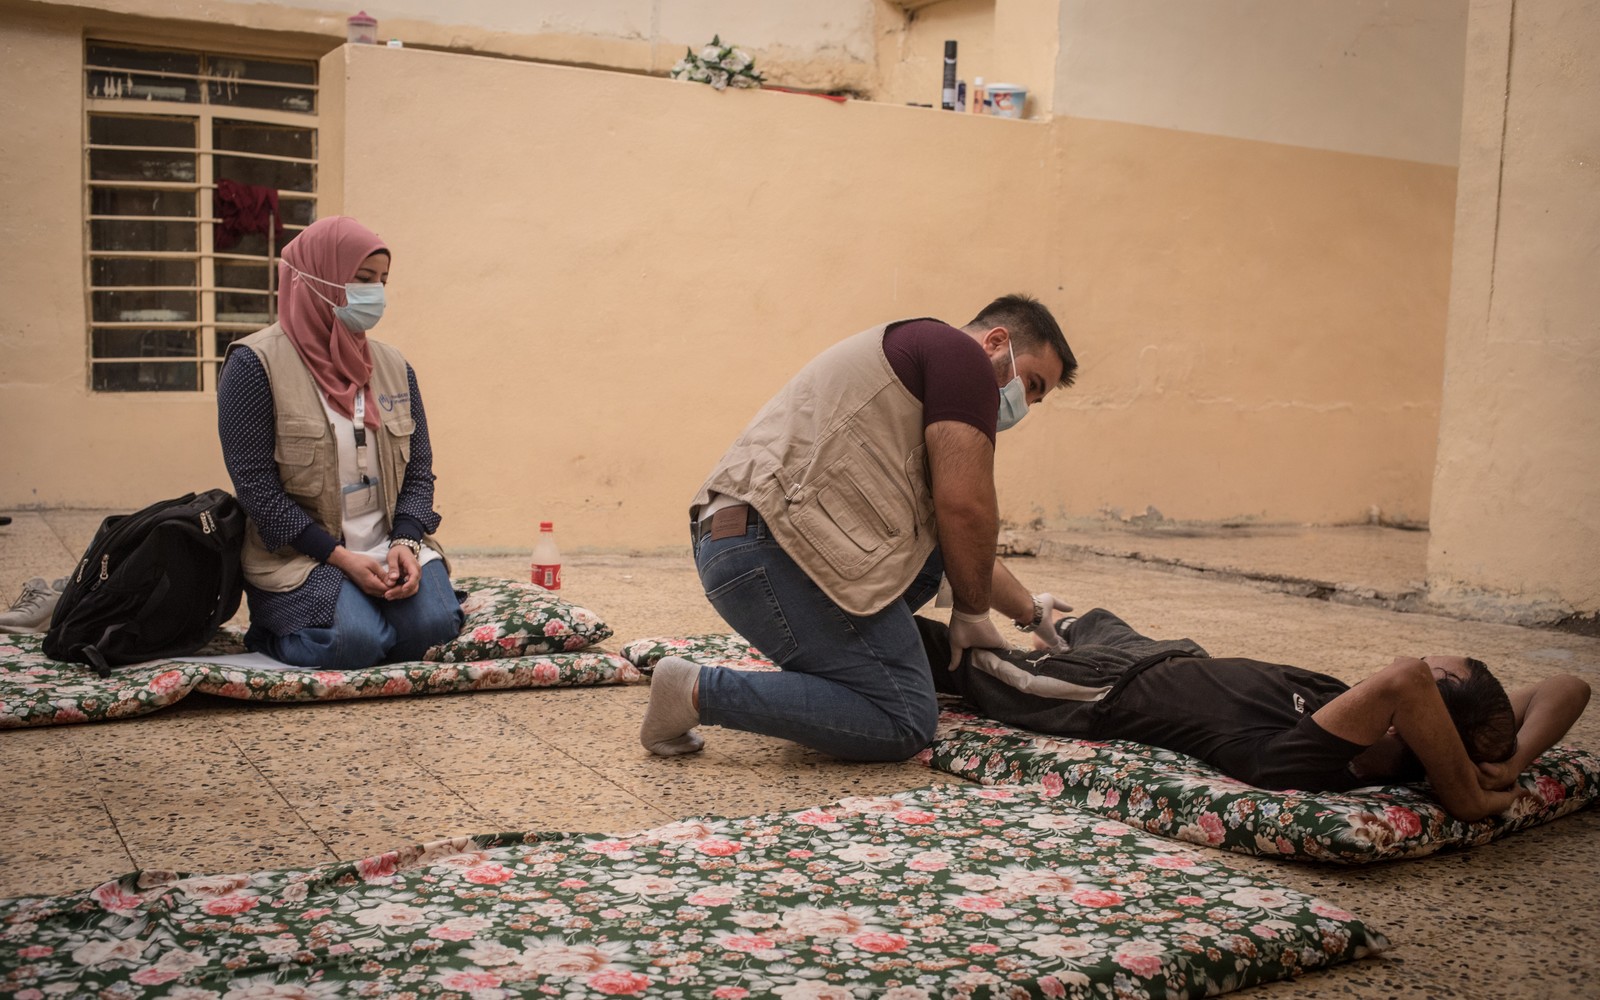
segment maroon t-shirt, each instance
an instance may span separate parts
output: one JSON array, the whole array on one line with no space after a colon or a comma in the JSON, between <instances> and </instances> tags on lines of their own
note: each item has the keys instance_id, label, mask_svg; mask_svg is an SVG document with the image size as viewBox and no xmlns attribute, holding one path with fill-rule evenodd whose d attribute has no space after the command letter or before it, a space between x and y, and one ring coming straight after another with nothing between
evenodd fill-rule
<instances>
[{"instance_id":1,"label":"maroon t-shirt","mask_svg":"<svg viewBox=\"0 0 1600 1000\"><path fill-rule=\"evenodd\" d=\"M993 444L995 440L999 399L993 367L982 347L967 333L935 319L917 319L890 325L884 337L882 346L896 376L923 405L923 428L938 421L953 420L966 423L982 431Z\"/></svg>"}]
</instances>

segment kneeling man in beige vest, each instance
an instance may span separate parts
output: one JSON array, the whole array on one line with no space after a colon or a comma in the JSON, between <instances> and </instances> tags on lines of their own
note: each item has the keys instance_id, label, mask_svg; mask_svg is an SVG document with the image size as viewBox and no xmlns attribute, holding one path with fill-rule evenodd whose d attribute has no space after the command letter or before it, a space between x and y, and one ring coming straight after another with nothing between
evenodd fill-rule
<instances>
[{"instance_id":1,"label":"kneeling man in beige vest","mask_svg":"<svg viewBox=\"0 0 1600 1000\"><path fill-rule=\"evenodd\" d=\"M1055 388L1072 384L1077 362L1050 310L1029 296L1010 295L996 300L960 329L931 318L881 324L838 343L808 364L762 408L714 468L690 505L690 532L698 570L708 598L728 624L781 668L779 672L716 671L670 656L657 665L640 741L653 753L667 756L698 751L704 740L693 728L703 722L788 739L846 760L906 760L931 742L937 718L937 698L912 612L932 598L945 577L954 596L951 667L968 647L1007 647L989 617L991 607L1049 644L1055 615L1068 608L1047 594L1033 595L995 560L998 516L993 470L995 437Z\"/></svg>"}]
</instances>

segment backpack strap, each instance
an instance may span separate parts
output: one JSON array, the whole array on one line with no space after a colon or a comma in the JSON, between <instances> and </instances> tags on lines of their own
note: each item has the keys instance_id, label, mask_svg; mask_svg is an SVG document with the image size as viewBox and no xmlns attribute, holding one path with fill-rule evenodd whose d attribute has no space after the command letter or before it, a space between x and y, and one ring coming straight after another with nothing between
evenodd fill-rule
<instances>
[{"instance_id":1,"label":"backpack strap","mask_svg":"<svg viewBox=\"0 0 1600 1000\"><path fill-rule=\"evenodd\" d=\"M111 676L111 668L104 657L96 646L91 644L82 647L80 651L84 658L100 677L107 678ZM106 631L107 637L120 626L114 626Z\"/></svg>"}]
</instances>

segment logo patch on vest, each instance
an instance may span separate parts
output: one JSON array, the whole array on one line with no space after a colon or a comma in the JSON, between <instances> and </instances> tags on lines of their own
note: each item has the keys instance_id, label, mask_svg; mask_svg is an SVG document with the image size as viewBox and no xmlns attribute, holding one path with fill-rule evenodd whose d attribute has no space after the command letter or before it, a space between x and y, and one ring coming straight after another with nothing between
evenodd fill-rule
<instances>
[{"instance_id":1,"label":"logo patch on vest","mask_svg":"<svg viewBox=\"0 0 1600 1000\"><path fill-rule=\"evenodd\" d=\"M391 413L398 406L409 406L410 399L408 394L404 396L391 396L387 394L379 394L377 398L379 404L382 409Z\"/></svg>"}]
</instances>

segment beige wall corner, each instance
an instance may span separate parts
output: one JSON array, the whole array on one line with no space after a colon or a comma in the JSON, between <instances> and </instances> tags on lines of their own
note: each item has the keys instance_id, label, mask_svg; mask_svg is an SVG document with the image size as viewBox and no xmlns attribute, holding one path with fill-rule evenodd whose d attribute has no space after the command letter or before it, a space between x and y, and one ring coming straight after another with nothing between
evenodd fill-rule
<instances>
[{"instance_id":1,"label":"beige wall corner","mask_svg":"<svg viewBox=\"0 0 1600 1000\"><path fill-rule=\"evenodd\" d=\"M351 46L345 45L333 50L320 60L319 75L318 192L320 216L344 215L345 139L347 92L347 67Z\"/></svg>"},{"instance_id":2,"label":"beige wall corner","mask_svg":"<svg viewBox=\"0 0 1600 1000\"><path fill-rule=\"evenodd\" d=\"M1029 88L1024 115L1030 118L1047 118L1052 114L1059 44L1060 0L995 0L992 66L986 77L986 83L1011 83ZM970 84L975 70L964 74Z\"/></svg>"},{"instance_id":3,"label":"beige wall corner","mask_svg":"<svg viewBox=\"0 0 1600 1000\"><path fill-rule=\"evenodd\" d=\"M1600 5L1586 0L1483 0L1471 7L1457 222L1443 404L1431 519L1429 586L1432 601L1476 616L1535 621L1600 612L1600 302L1600 66L1592 56L1600 45Z\"/></svg>"},{"instance_id":4,"label":"beige wall corner","mask_svg":"<svg viewBox=\"0 0 1600 1000\"><path fill-rule=\"evenodd\" d=\"M1270 0L1061 0L1059 67L1054 99L1056 113L1440 164L1454 164L1457 154L1466 0L1342 0L1338 2L1292 3Z\"/></svg>"}]
</instances>

